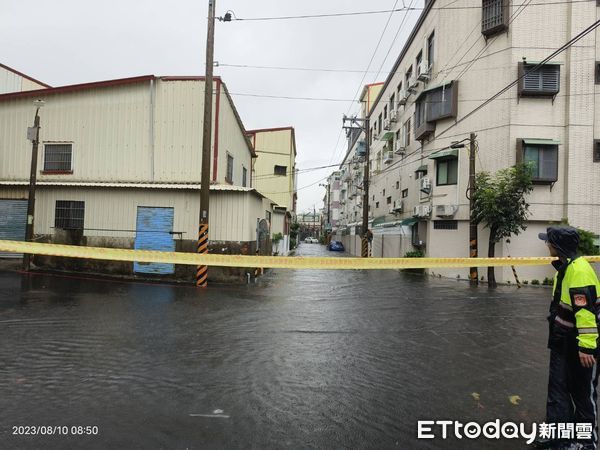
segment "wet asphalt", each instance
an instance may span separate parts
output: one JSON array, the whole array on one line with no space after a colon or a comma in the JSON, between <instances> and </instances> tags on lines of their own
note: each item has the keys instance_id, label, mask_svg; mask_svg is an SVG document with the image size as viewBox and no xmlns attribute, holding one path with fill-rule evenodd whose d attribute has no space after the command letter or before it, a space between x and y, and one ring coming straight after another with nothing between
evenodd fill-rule
<instances>
[{"instance_id":1,"label":"wet asphalt","mask_svg":"<svg viewBox=\"0 0 600 450\"><path fill-rule=\"evenodd\" d=\"M257 284L231 287L212 285L202 292L193 287L121 282L52 275L0 272L0 449L123 448L176 449L299 448L526 448L522 441L417 440L417 420L504 421L527 422L543 420L547 378L546 313L550 292L544 287L473 288L463 281L430 278L399 271L302 271L278 270L267 273ZM97 436L14 436L13 426L60 426L98 426ZM298 253L307 257L328 254L323 245L302 243Z\"/></svg>"}]
</instances>

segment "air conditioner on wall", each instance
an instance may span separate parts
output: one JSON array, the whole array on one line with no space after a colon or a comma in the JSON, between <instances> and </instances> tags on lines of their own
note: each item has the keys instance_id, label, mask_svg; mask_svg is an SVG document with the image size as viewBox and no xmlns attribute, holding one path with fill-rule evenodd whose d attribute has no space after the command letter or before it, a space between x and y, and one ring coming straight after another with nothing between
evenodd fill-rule
<instances>
[{"instance_id":1,"label":"air conditioner on wall","mask_svg":"<svg viewBox=\"0 0 600 450\"><path fill-rule=\"evenodd\" d=\"M397 120L398 114L397 110L393 109L390 112L390 122L396 122Z\"/></svg>"},{"instance_id":2,"label":"air conditioner on wall","mask_svg":"<svg viewBox=\"0 0 600 450\"><path fill-rule=\"evenodd\" d=\"M384 163L387 164L391 163L393 160L393 151L386 151L384 154Z\"/></svg>"},{"instance_id":3,"label":"air conditioner on wall","mask_svg":"<svg viewBox=\"0 0 600 450\"><path fill-rule=\"evenodd\" d=\"M394 144L394 152L399 155L401 155L405 154L406 151L406 147L404 145L403 139L398 139Z\"/></svg>"},{"instance_id":4,"label":"air conditioner on wall","mask_svg":"<svg viewBox=\"0 0 600 450\"><path fill-rule=\"evenodd\" d=\"M418 69L419 71L418 81L429 81L430 77L429 73L430 69L429 63L427 60L423 60L420 64Z\"/></svg>"},{"instance_id":5,"label":"air conditioner on wall","mask_svg":"<svg viewBox=\"0 0 600 450\"><path fill-rule=\"evenodd\" d=\"M457 205L437 205L435 211L435 215L439 217L453 217L457 211L458 209Z\"/></svg>"},{"instance_id":6,"label":"air conditioner on wall","mask_svg":"<svg viewBox=\"0 0 600 450\"><path fill-rule=\"evenodd\" d=\"M397 213L402 212L403 208L403 201L401 200L395 200L392 207L393 211Z\"/></svg>"},{"instance_id":7,"label":"air conditioner on wall","mask_svg":"<svg viewBox=\"0 0 600 450\"><path fill-rule=\"evenodd\" d=\"M400 106L406 105L407 99L408 101L409 94L407 90L402 90L399 92L399 96L398 105L402 105Z\"/></svg>"},{"instance_id":8,"label":"air conditioner on wall","mask_svg":"<svg viewBox=\"0 0 600 450\"><path fill-rule=\"evenodd\" d=\"M384 129L389 131L391 127L391 123L389 119L385 119L384 122Z\"/></svg>"},{"instance_id":9,"label":"air conditioner on wall","mask_svg":"<svg viewBox=\"0 0 600 450\"><path fill-rule=\"evenodd\" d=\"M411 92L415 92L417 89L419 85L419 82L417 78L413 76L414 77L411 77L409 81L408 90Z\"/></svg>"},{"instance_id":10,"label":"air conditioner on wall","mask_svg":"<svg viewBox=\"0 0 600 450\"><path fill-rule=\"evenodd\" d=\"M413 208L413 216L415 217L424 218L429 217L429 216L431 212L431 207L428 205L418 205Z\"/></svg>"}]
</instances>

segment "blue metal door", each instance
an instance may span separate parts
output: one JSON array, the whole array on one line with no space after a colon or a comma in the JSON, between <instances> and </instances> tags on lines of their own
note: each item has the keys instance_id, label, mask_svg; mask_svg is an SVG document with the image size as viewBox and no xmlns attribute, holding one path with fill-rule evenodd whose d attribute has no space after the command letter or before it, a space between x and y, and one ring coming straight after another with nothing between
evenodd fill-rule
<instances>
[{"instance_id":1,"label":"blue metal door","mask_svg":"<svg viewBox=\"0 0 600 450\"><path fill-rule=\"evenodd\" d=\"M137 214L136 234L134 246L136 250L144 250L175 251L175 242L172 236L174 215L174 209L167 207L138 207ZM174 264L152 263L142 263L134 262L134 272L138 273L157 274L174 274Z\"/></svg>"},{"instance_id":2,"label":"blue metal door","mask_svg":"<svg viewBox=\"0 0 600 450\"><path fill-rule=\"evenodd\" d=\"M0 200L0 240L17 240L21 241L25 240L25 236L27 212L27 200ZM4 253L0 252L0 258L21 258L23 254L9 253Z\"/></svg>"}]
</instances>

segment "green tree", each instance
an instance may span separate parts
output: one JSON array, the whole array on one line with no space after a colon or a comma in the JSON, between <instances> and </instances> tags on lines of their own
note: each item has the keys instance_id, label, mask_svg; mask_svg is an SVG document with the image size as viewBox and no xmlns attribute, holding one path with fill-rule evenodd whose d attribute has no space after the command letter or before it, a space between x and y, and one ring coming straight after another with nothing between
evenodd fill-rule
<instances>
[{"instance_id":1,"label":"green tree","mask_svg":"<svg viewBox=\"0 0 600 450\"><path fill-rule=\"evenodd\" d=\"M495 244L512 235L517 235L526 228L526 222L529 212L529 205L526 201L525 196L532 191L532 173L530 165L520 164L513 167L500 170L493 176L488 172L481 172L476 175L475 189L472 194L474 199L474 216L476 224L482 224L490 230L488 249L488 257L495 257ZM496 287L494 267L488 267L488 283L490 287Z\"/></svg>"}]
</instances>

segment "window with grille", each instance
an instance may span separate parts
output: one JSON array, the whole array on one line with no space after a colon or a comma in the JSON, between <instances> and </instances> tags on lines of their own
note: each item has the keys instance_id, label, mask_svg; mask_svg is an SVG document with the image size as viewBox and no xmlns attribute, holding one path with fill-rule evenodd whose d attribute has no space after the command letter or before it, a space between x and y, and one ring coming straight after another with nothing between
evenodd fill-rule
<instances>
[{"instance_id":1,"label":"window with grille","mask_svg":"<svg viewBox=\"0 0 600 450\"><path fill-rule=\"evenodd\" d=\"M44 172L72 172L72 143L62 143L60 144L44 144Z\"/></svg>"},{"instance_id":2,"label":"window with grille","mask_svg":"<svg viewBox=\"0 0 600 450\"><path fill-rule=\"evenodd\" d=\"M390 196L389 195L386 199L386 204L389 205L392 203L392 197Z\"/></svg>"},{"instance_id":3,"label":"window with grille","mask_svg":"<svg viewBox=\"0 0 600 450\"><path fill-rule=\"evenodd\" d=\"M558 93L560 89L560 65L556 64L546 64L533 70L536 64L530 64L521 62L519 65L519 96L543 96L552 97Z\"/></svg>"},{"instance_id":4,"label":"window with grille","mask_svg":"<svg viewBox=\"0 0 600 450\"><path fill-rule=\"evenodd\" d=\"M521 139L517 155L517 162L530 163L532 170L532 178L534 182L541 183L553 183L557 181L558 177L558 144L536 144L528 143Z\"/></svg>"},{"instance_id":5,"label":"window with grille","mask_svg":"<svg viewBox=\"0 0 600 450\"><path fill-rule=\"evenodd\" d=\"M227 164L226 177L226 181L230 183L233 183L233 169L234 159L232 155L228 154L227 155Z\"/></svg>"},{"instance_id":6,"label":"window with grille","mask_svg":"<svg viewBox=\"0 0 600 450\"><path fill-rule=\"evenodd\" d=\"M600 162L600 140L594 140L593 157L593 162Z\"/></svg>"},{"instance_id":7,"label":"window with grille","mask_svg":"<svg viewBox=\"0 0 600 450\"><path fill-rule=\"evenodd\" d=\"M408 189L404 189L403 191L402 189L402 198L407 198L408 196Z\"/></svg>"},{"instance_id":8,"label":"window with grille","mask_svg":"<svg viewBox=\"0 0 600 450\"><path fill-rule=\"evenodd\" d=\"M595 84L600 84L600 62L596 62L595 65Z\"/></svg>"},{"instance_id":9,"label":"window with grille","mask_svg":"<svg viewBox=\"0 0 600 450\"><path fill-rule=\"evenodd\" d=\"M243 187L247 187L247 170L244 166L242 169L242 185Z\"/></svg>"},{"instance_id":10,"label":"window with grille","mask_svg":"<svg viewBox=\"0 0 600 450\"><path fill-rule=\"evenodd\" d=\"M55 206L55 228L64 229L70 229L83 230L84 226L84 201L58 201L57 199Z\"/></svg>"},{"instance_id":11,"label":"window with grille","mask_svg":"<svg viewBox=\"0 0 600 450\"><path fill-rule=\"evenodd\" d=\"M458 228L458 221L454 220L435 220L434 223L434 229L439 230L457 230Z\"/></svg>"},{"instance_id":12,"label":"window with grille","mask_svg":"<svg viewBox=\"0 0 600 450\"><path fill-rule=\"evenodd\" d=\"M277 175L282 176L286 176L287 172L287 166L283 166L275 165L274 168L274 174Z\"/></svg>"},{"instance_id":13,"label":"window with grille","mask_svg":"<svg viewBox=\"0 0 600 450\"><path fill-rule=\"evenodd\" d=\"M482 0L482 34L487 37L499 33L503 32L508 29L508 0Z\"/></svg>"}]
</instances>

